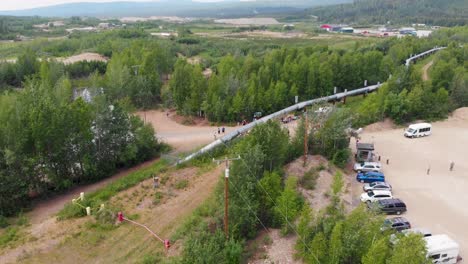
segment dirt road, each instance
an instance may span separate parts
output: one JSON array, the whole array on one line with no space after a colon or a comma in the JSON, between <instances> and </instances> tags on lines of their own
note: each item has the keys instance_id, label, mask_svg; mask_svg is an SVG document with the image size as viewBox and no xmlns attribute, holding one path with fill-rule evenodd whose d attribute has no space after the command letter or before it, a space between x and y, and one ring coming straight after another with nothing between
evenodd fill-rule
<instances>
[{"instance_id":1,"label":"dirt road","mask_svg":"<svg viewBox=\"0 0 468 264\"><path fill-rule=\"evenodd\" d=\"M382 161L389 159L391 164L382 167L387 179L394 187L394 196L402 199L408 205L408 211L404 216L411 222L413 227L422 227L430 229L433 234L447 234L460 244L462 257L468 258L468 229L466 225L468 217L468 107L456 110L451 118L445 121L433 123L433 134L427 137L414 139L408 139L403 136L403 128L372 132L364 131L361 142L374 142L376 150L382 157ZM455 163L454 171L449 170L451 160ZM426 172L430 168L429 176Z\"/></svg>"},{"instance_id":2,"label":"dirt road","mask_svg":"<svg viewBox=\"0 0 468 264\"><path fill-rule=\"evenodd\" d=\"M150 110L152 111L138 112L137 115L147 122L152 124L156 132L157 137L166 143L170 144L174 148L176 153L187 152L208 144L215 140L215 133L216 137L223 136L223 134L217 135L217 126L210 126L206 125L202 126L188 126L182 125L173 120L171 116L167 117L165 112L158 110ZM233 131L236 127L226 127L226 134Z\"/></svg>"},{"instance_id":3,"label":"dirt road","mask_svg":"<svg viewBox=\"0 0 468 264\"><path fill-rule=\"evenodd\" d=\"M431 61L425 65L422 69L422 77L423 81L428 81L429 79L428 71L431 66L432 66L434 61Z\"/></svg>"}]
</instances>

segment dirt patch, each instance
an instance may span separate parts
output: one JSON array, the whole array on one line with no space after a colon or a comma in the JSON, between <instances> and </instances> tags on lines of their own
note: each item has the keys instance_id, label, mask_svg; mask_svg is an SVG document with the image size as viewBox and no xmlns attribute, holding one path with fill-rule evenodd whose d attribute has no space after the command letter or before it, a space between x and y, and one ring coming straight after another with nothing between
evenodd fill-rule
<instances>
[{"instance_id":1,"label":"dirt patch","mask_svg":"<svg viewBox=\"0 0 468 264\"><path fill-rule=\"evenodd\" d=\"M86 62L94 61L107 62L108 60L109 59L97 53L82 53L77 55L76 55L65 58L57 58L57 60L62 62L65 64L71 64L82 61L88 61Z\"/></svg>"},{"instance_id":2,"label":"dirt patch","mask_svg":"<svg viewBox=\"0 0 468 264\"><path fill-rule=\"evenodd\" d=\"M202 121L195 118L188 125L180 124L183 120L183 118L177 115L172 110L167 117L166 112L158 110L152 110L150 111L142 111L135 113L148 123L152 124L156 132L157 137L164 142L174 147L175 152L178 153L191 151L195 149L210 143L217 138L233 131L238 127L225 126L225 134L217 134L217 126L210 126L206 120Z\"/></svg>"},{"instance_id":3,"label":"dirt patch","mask_svg":"<svg viewBox=\"0 0 468 264\"><path fill-rule=\"evenodd\" d=\"M264 231L260 234L254 242L258 244L258 251L249 263L252 264L272 264L277 263L294 264L298 264L303 263L299 260L295 260L293 257L295 253L294 247L296 243L297 237L292 235L284 237L285 236L281 236L281 230L277 229L270 229L268 233Z\"/></svg>"},{"instance_id":4,"label":"dirt patch","mask_svg":"<svg viewBox=\"0 0 468 264\"><path fill-rule=\"evenodd\" d=\"M248 37L269 38L287 39L296 38L304 38L308 35L302 32L279 32L264 30L255 30L253 31L244 32L238 33L233 33L225 34L222 36L227 37L237 37L235 38L244 37Z\"/></svg>"},{"instance_id":5,"label":"dirt patch","mask_svg":"<svg viewBox=\"0 0 468 264\"><path fill-rule=\"evenodd\" d=\"M367 133L382 131L390 129L394 129L397 128L397 127L391 119L387 118L383 121L374 123L369 125L365 127L363 131Z\"/></svg>"},{"instance_id":6,"label":"dirt patch","mask_svg":"<svg viewBox=\"0 0 468 264\"><path fill-rule=\"evenodd\" d=\"M468 107L463 107L465 108L460 108L456 110L452 113L451 119L455 121L457 120L464 121L468 121Z\"/></svg>"}]
</instances>

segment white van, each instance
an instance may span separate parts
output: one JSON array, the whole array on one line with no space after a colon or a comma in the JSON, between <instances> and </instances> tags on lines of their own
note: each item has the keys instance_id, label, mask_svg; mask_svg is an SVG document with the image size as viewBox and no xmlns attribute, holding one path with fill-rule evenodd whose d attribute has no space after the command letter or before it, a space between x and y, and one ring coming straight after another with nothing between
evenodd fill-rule
<instances>
[{"instance_id":1,"label":"white van","mask_svg":"<svg viewBox=\"0 0 468 264\"><path fill-rule=\"evenodd\" d=\"M419 123L417 124L413 124L408 127L405 131L404 136L409 138L413 138L418 137L427 136L431 135L432 129L432 125L428 123Z\"/></svg>"},{"instance_id":2,"label":"white van","mask_svg":"<svg viewBox=\"0 0 468 264\"><path fill-rule=\"evenodd\" d=\"M459 245L453 240L448 236L444 234L439 235L435 235L422 238L426 241L427 257L432 260L433 263L456 264L459 258Z\"/></svg>"}]
</instances>

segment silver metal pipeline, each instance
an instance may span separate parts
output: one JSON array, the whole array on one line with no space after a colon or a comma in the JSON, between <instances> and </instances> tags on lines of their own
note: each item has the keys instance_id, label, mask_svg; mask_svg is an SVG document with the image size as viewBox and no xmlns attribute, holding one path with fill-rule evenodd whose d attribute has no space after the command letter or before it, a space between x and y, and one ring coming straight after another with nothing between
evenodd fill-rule
<instances>
[{"instance_id":1,"label":"silver metal pipeline","mask_svg":"<svg viewBox=\"0 0 468 264\"><path fill-rule=\"evenodd\" d=\"M408 67L413 61L430 54L434 53L438 51L447 48L445 47L437 47L432 49L421 53L413 56L407 59L405 63L405 66Z\"/></svg>"}]
</instances>

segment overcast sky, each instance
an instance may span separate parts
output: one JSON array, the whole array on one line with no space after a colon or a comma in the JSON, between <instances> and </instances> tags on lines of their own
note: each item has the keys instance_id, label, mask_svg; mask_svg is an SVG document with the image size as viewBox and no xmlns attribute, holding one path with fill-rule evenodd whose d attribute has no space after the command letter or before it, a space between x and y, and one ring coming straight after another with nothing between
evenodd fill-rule
<instances>
[{"instance_id":1,"label":"overcast sky","mask_svg":"<svg viewBox=\"0 0 468 264\"><path fill-rule=\"evenodd\" d=\"M66 3L81 2L112 2L117 0L0 0L0 11L11 10L30 9L30 8L46 6ZM159 0L118 0L120 1L144 2L154 2ZM200 2L209 2L222 1L224 0L194 0ZM178 0L171 0L176 1Z\"/></svg>"}]
</instances>

